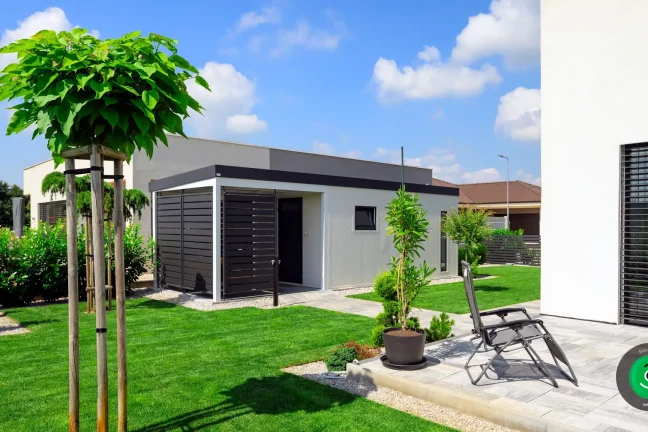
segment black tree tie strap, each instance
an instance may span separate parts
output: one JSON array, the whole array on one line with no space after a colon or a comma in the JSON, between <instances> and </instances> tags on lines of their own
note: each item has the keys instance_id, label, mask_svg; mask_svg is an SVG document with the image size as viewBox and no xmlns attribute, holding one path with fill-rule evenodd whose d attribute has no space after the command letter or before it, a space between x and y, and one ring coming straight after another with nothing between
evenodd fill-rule
<instances>
[{"instance_id":1,"label":"black tree tie strap","mask_svg":"<svg viewBox=\"0 0 648 432\"><path fill-rule=\"evenodd\" d=\"M105 328L97 328L96 331L97 334L103 333L107 333L107 329Z\"/></svg>"}]
</instances>

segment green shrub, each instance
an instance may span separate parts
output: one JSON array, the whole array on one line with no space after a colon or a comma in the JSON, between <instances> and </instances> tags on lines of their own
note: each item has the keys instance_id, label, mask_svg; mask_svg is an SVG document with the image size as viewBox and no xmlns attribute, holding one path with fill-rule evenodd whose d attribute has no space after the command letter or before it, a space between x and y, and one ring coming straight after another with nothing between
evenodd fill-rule
<instances>
[{"instance_id":1,"label":"green shrub","mask_svg":"<svg viewBox=\"0 0 648 432\"><path fill-rule=\"evenodd\" d=\"M153 265L152 261L155 256L155 242L151 236L146 242L140 231L140 223L128 225L125 229L124 238L124 249L125 271L126 289L127 293L132 292L134 283L138 280L141 275L147 272L148 268ZM112 244L112 249L114 252L114 227L112 228L110 240ZM113 257L112 268L112 280L115 280L114 272L115 270L115 263ZM107 230L105 238L107 248L108 242Z\"/></svg>"},{"instance_id":2,"label":"green shrub","mask_svg":"<svg viewBox=\"0 0 648 432\"><path fill-rule=\"evenodd\" d=\"M4 228L0 228L0 304L5 305L16 305L25 304L24 294L24 283L23 281L26 276L20 271L21 263L20 256L14 252L16 249L16 245L19 241L10 229Z\"/></svg>"},{"instance_id":3,"label":"green shrub","mask_svg":"<svg viewBox=\"0 0 648 432\"><path fill-rule=\"evenodd\" d=\"M524 234L524 230L522 229L515 230L511 230L508 228L496 228L492 230L492 235L520 235L520 236Z\"/></svg>"},{"instance_id":4,"label":"green shrub","mask_svg":"<svg viewBox=\"0 0 648 432\"><path fill-rule=\"evenodd\" d=\"M350 347L344 346L338 348L327 358L326 358L325 362L329 371L344 371L346 368L346 364L354 361L360 358L359 354L356 349Z\"/></svg>"},{"instance_id":5,"label":"green shrub","mask_svg":"<svg viewBox=\"0 0 648 432\"><path fill-rule=\"evenodd\" d=\"M31 304L38 297L49 302L67 297L68 288L67 273L67 243L65 222L61 221L55 225L41 224L38 228L25 230L23 237L17 239L9 229L0 229L0 304L6 307ZM146 269L150 263L155 249L153 240L144 241L138 225L129 225L125 231L125 254L126 284L129 288ZM85 240L83 226L78 233L79 298L85 300Z\"/></svg>"},{"instance_id":6,"label":"green shrub","mask_svg":"<svg viewBox=\"0 0 648 432\"><path fill-rule=\"evenodd\" d=\"M395 287L396 281L393 272L389 271L385 271L376 277L374 283L374 292L384 300L391 301L395 301L397 297L397 293Z\"/></svg>"},{"instance_id":7,"label":"green shrub","mask_svg":"<svg viewBox=\"0 0 648 432\"><path fill-rule=\"evenodd\" d=\"M38 295L48 302L57 300L67 295L67 250L66 227L62 222L55 225L42 224L36 229L27 230L20 240L21 249L20 253L24 262L21 269L26 277L24 281L26 298L32 299Z\"/></svg>"},{"instance_id":8,"label":"green shrub","mask_svg":"<svg viewBox=\"0 0 648 432\"><path fill-rule=\"evenodd\" d=\"M430 328L426 330L426 338L427 342L433 342L445 339L454 336L451 332L455 321L448 316L445 312L441 312L440 316L433 316L430 324Z\"/></svg>"},{"instance_id":9,"label":"green shrub","mask_svg":"<svg viewBox=\"0 0 648 432\"><path fill-rule=\"evenodd\" d=\"M383 332L387 327L380 324L376 324L372 329L370 337L370 342L372 346L376 347L380 347L384 346Z\"/></svg>"}]
</instances>

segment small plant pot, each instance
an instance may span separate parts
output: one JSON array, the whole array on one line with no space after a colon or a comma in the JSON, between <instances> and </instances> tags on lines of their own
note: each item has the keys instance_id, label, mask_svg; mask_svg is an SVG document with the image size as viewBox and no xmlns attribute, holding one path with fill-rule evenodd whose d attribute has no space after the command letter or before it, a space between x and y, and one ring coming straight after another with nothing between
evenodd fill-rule
<instances>
[{"instance_id":1,"label":"small plant pot","mask_svg":"<svg viewBox=\"0 0 648 432\"><path fill-rule=\"evenodd\" d=\"M425 341L425 330L407 330L403 332L401 328L388 328L383 331L383 336L385 348L386 356L390 364L394 366L401 365L405 367L425 363L424 353Z\"/></svg>"}]
</instances>

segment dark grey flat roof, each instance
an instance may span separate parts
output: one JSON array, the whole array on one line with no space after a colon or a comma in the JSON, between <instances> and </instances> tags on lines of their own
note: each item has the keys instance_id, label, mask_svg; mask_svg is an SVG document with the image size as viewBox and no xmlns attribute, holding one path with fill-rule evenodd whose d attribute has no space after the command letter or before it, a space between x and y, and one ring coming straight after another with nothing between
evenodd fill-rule
<instances>
[{"instance_id":1,"label":"dark grey flat roof","mask_svg":"<svg viewBox=\"0 0 648 432\"><path fill-rule=\"evenodd\" d=\"M203 180L211 179L217 177L292 183L344 187L366 189L386 190L395 191L401 186L400 182L378 180L298 172L242 167L222 165L213 165L161 179L150 181L149 186L149 191L154 192ZM451 187L406 183L406 189L410 192L454 196L459 196L459 189Z\"/></svg>"}]
</instances>

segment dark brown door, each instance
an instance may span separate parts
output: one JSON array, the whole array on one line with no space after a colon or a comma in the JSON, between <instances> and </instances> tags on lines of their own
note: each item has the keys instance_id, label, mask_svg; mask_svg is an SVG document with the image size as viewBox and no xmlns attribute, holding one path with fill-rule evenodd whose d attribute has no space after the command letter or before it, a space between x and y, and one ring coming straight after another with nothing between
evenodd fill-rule
<instances>
[{"instance_id":1,"label":"dark brown door","mask_svg":"<svg viewBox=\"0 0 648 432\"><path fill-rule=\"evenodd\" d=\"M278 214L279 218L278 225L279 236L278 240L279 246L279 256L281 263L279 267L279 281L303 284L303 264L302 241L302 197L298 198L283 198L278 200Z\"/></svg>"},{"instance_id":2,"label":"dark brown door","mask_svg":"<svg viewBox=\"0 0 648 432\"><path fill-rule=\"evenodd\" d=\"M274 193L263 194L238 192L225 192L223 206L223 257L224 279L224 297L268 294L273 292L275 285L276 267L274 263L276 256L275 222L276 218L276 197Z\"/></svg>"}]
</instances>

